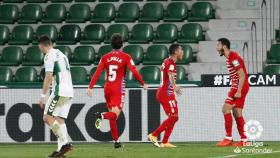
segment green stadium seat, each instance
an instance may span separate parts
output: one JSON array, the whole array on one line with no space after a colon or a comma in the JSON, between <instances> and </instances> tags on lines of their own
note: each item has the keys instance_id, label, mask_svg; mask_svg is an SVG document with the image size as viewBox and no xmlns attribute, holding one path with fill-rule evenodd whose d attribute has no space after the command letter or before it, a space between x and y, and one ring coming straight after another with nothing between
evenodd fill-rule
<instances>
[{"instance_id":1,"label":"green stadium seat","mask_svg":"<svg viewBox=\"0 0 280 158\"><path fill-rule=\"evenodd\" d=\"M181 45L183 52L183 59L181 61L177 61L177 65L179 65L184 64L184 65L188 64L192 61L193 57L192 47L188 45Z\"/></svg>"},{"instance_id":2,"label":"green stadium seat","mask_svg":"<svg viewBox=\"0 0 280 158\"><path fill-rule=\"evenodd\" d=\"M72 80L73 84L79 84L86 83L88 81L87 78L87 72L85 68L83 67L71 67L70 71L71 71Z\"/></svg>"},{"instance_id":3,"label":"green stadium seat","mask_svg":"<svg viewBox=\"0 0 280 158\"><path fill-rule=\"evenodd\" d=\"M104 42L106 43L110 43L111 36L116 33L118 33L122 35L124 41L127 41L128 39L129 32L128 27L124 24L113 24L109 26L107 30L106 37Z\"/></svg>"},{"instance_id":4,"label":"green stadium seat","mask_svg":"<svg viewBox=\"0 0 280 158\"><path fill-rule=\"evenodd\" d=\"M146 65L161 65L164 59L168 57L168 48L167 50L166 46L162 45L153 45L149 46L147 50L146 55L144 58L143 64Z\"/></svg>"},{"instance_id":5,"label":"green stadium seat","mask_svg":"<svg viewBox=\"0 0 280 158\"><path fill-rule=\"evenodd\" d=\"M42 23L60 23L65 19L66 15L66 6L65 8L64 4L51 4L46 7L45 12L42 19Z\"/></svg>"},{"instance_id":6,"label":"green stadium seat","mask_svg":"<svg viewBox=\"0 0 280 158\"><path fill-rule=\"evenodd\" d=\"M0 66L17 66L21 64L23 59L23 51L20 47L12 46L8 46L10 47L5 47L2 51L1 59L0 64Z\"/></svg>"},{"instance_id":7,"label":"green stadium seat","mask_svg":"<svg viewBox=\"0 0 280 158\"><path fill-rule=\"evenodd\" d=\"M279 75L280 73L280 65L269 65L265 66L265 67L263 71L264 74L271 75Z\"/></svg>"},{"instance_id":8,"label":"green stadium seat","mask_svg":"<svg viewBox=\"0 0 280 158\"><path fill-rule=\"evenodd\" d=\"M123 51L127 53L132 57L135 64L135 65L139 65L143 60L144 52L143 48L139 45L128 45L124 47L123 50Z\"/></svg>"},{"instance_id":9,"label":"green stadium seat","mask_svg":"<svg viewBox=\"0 0 280 158\"><path fill-rule=\"evenodd\" d=\"M59 34L59 36L56 43L59 44L63 44L61 45L68 44L75 44L80 41L81 30L79 26L77 25L72 24L72 26L70 23L69 25L65 25L61 27Z\"/></svg>"},{"instance_id":10,"label":"green stadium seat","mask_svg":"<svg viewBox=\"0 0 280 158\"><path fill-rule=\"evenodd\" d=\"M1 9L0 16L0 23L3 24L12 24L17 20L19 12L19 10L17 6L13 4L3 4L5 5L0 5L0 11Z\"/></svg>"},{"instance_id":11,"label":"green stadium seat","mask_svg":"<svg viewBox=\"0 0 280 158\"><path fill-rule=\"evenodd\" d=\"M154 43L171 43L177 40L177 32L178 32L177 28L175 24L162 24L158 25L156 32L156 36L153 42Z\"/></svg>"},{"instance_id":12,"label":"green stadium seat","mask_svg":"<svg viewBox=\"0 0 280 158\"><path fill-rule=\"evenodd\" d=\"M119 0L99 0L99 2L119 2Z\"/></svg>"},{"instance_id":13,"label":"green stadium seat","mask_svg":"<svg viewBox=\"0 0 280 158\"><path fill-rule=\"evenodd\" d=\"M75 0L75 2L95 2L97 0Z\"/></svg>"},{"instance_id":14,"label":"green stadium seat","mask_svg":"<svg viewBox=\"0 0 280 158\"><path fill-rule=\"evenodd\" d=\"M66 55L69 61L71 61L72 57L71 56L71 50L69 46L55 46L54 48L59 50L64 54Z\"/></svg>"},{"instance_id":15,"label":"green stadium seat","mask_svg":"<svg viewBox=\"0 0 280 158\"><path fill-rule=\"evenodd\" d=\"M103 25L99 24L90 24L85 27L83 32L82 35L80 43L83 44L98 44L102 42L104 40L105 36L105 29Z\"/></svg>"},{"instance_id":16,"label":"green stadium seat","mask_svg":"<svg viewBox=\"0 0 280 158\"><path fill-rule=\"evenodd\" d=\"M6 67L0 67L0 84L7 83L8 82L12 82L13 77L12 70L10 68Z\"/></svg>"},{"instance_id":17,"label":"green stadium seat","mask_svg":"<svg viewBox=\"0 0 280 158\"><path fill-rule=\"evenodd\" d=\"M95 59L95 51L93 47L89 46L79 46L75 48L73 54L73 58L71 64L72 65L89 65L93 64L93 63Z\"/></svg>"},{"instance_id":18,"label":"green stadium seat","mask_svg":"<svg viewBox=\"0 0 280 158\"><path fill-rule=\"evenodd\" d=\"M142 76L144 81L146 82L144 83L151 84L158 84L160 81L160 76L161 72L159 68L160 67L154 66L145 66L141 68L140 71L139 71Z\"/></svg>"},{"instance_id":19,"label":"green stadium seat","mask_svg":"<svg viewBox=\"0 0 280 158\"><path fill-rule=\"evenodd\" d=\"M45 3L49 0L26 0L28 4L29 3Z\"/></svg>"},{"instance_id":20,"label":"green stadium seat","mask_svg":"<svg viewBox=\"0 0 280 158\"><path fill-rule=\"evenodd\" d=\"M53 3L60 3L64 2L69 3L73 1L71 0L49 0Z\"/></svg>"},{"instance_id":21,"label":"green stadium seat","mask_svg":"<svg viewBox=\"0 0 280 158\"><path fill-rule=\"evenodd\" d=\"M39 66L43 65L44 56L43 54L38 47L39 46L31 46L33 47L28 47L26 51L25 58L23 62L22 61L22 65L27 66Z\"/></svg>"},{"instance_id":22,"label":"green stadium seat","mask_svg":"<svg viewBox=\"0 0 280 158\"><path fill-rule=\"evenodd\" d=\"M39 75L39 81L42 82L44 81L45 73L45 68L42 68Z\"/></svg>"},{"instance_id":23,"label":"green stadium seat","mask_svg":"<svg viewBox=\"0 0 280 158\"><path fill-rule=\"evenodd\" d=\"M184 67L182 66L177 66L176 69L177 73L176 78L176 83L181 84L185 84L187 82L186 75L186 71Z\"/></svg>"},{"instance_id":24,"label":"green stadium seat","mask_svg":"<svg viewBox=\"0 0 280 158\"><path fill-rule=\"evenodd\" d=\"M8 42L9 38L9 31L8 27L4 25L0 25L0 45L3 45Z\"/></svg>"},{"instance_id":25,"label":"green stadium seat","mask_svg":"<svg viewBox=\"0 0 280 158\"><path fill-rule=\"evenodd\" d=\"M83 23L87 21L88 19L89 21L90 16L91 12L90 14L90 9L89 5L85 4L75 4L71 5L71 6L69 10L69 13L67 15L66 22L69 23Z\"/></svg>"},{"instance_id":26,"label":"green stadium seat","mask_svg":"<svg viewBox=\"0 0 280 158\"><path fill-rule=\"evenodd\" d=\"M23 0L3 0L4 3L23 3Z\"/></svg>"},{"instance_id":27,"label":"green stadium seat","mask_svg":"<svg viewBox=\"0 0 280 158\"><path fill-rule=\"evenodd\" d=\"M180 43L197 43L203 39L203 33L201 25L197 23L188 23L183 25L179 34L179 37L177 41Z\"/></svg>"},{"instance_id":28,"label":"green stadium seat","mask_svg":"<svg viewBox=\"0 0 280 158\"><path fill-rule=\"evenodd\" d=\"M125 2L142 2L144 0L122 0Z\"/></svg>"},{"instance_id":29,"label":"green stadium seat","mask_svg":"<svg viewBox=\"0 0 280 158\"><path fill-rule=\"evenodd\" d=\"M113 50L111 46L112 45L105 45L101 46L98 50L98 55L97 53L98 57L98 62L97 60L95 64L99 64L98 63L102 56L108 53Z\"/></svg>"},{"instance_id":30,"label":"green stadium seat","mask_svg":"<svg viewBox=\"0 0 280 158\"><path fill-rule=\"evenodd\" d=\"M97 81L96 85L100 85L103 86L107 78L106 76L106 72L104 69L99 77L99 79ZM97 68L98 67L93 67L90 72L89 80L91 80L91 79Z\"/></svg>"},{"instance_id":31,"label":"green stadium seat","mask_svg":"<svg viewBox=\"0 0 280 158\"><path fill-rule=\"evenodd\" d=\"M37 82L37 72L35 68L31 67L22 67L18 68L15 74L15 82Z\"/></svg>"},{"instance_id":32,"label":"green stadium seat","mask_svg":"<svg viewBox=\"0 0 280 158\"><path fill-rule=\"evenodd\" d=\"M57 28L53 25L42 25L38 26L38 27L36 31L34 40L32 42L33 44L37 44L38 42L39 37L42 37L40 36L45 35L49 37L52 41L56 41L58 32L57 33Z\"/></svg>"},{"instance_id":33,"label":"green stadium seat","mask_svg":"<svg viewBox=\"0 0 280 158\"><path fill-rule=\"evenodd\" d=\"M38 4L27 4L26 6L25 4L21 10L21 13L19 19L18 18L18 23L22 24L25 23L23 24L28 24L37 23L40 19L41 21L42 16L43 12L42 14L42 9L40 5Z\"/></svg>"},{"instance_id":34,"label":"green stadium seat","mask_svg":"<svg viewBox=\"0 0 280 158\"><path fill-rule=\"evenodd\" d=\"M187 18L188 14L188 8L186 4L187 3L181 2L171 2L173 3L169 3L168 7L167 5L166 14L164 16L163 20L169 22L179 22L183 21Z\"/></svg>"},{"instance_id":35,"label":"green stadium seat","mask_svg":"<svg viewBox=\"0 0 280 158\"><path fill-rule=\"evenodd\" d=\"M138 18L140 13L140 9L138 5L135 3L124 3L120 5L118 10L118 14L116 15L115 22L135 22Z\"/></svg>"},{"instance_id":36,"label":"green stadium seat","mask_svg":"<svg viewBox=\"0 0 280 158\"><path fill-rule=\"evenodd\" d=\"M280 29L276 30L276 41L279 42L280 42Z\"/></svg>"},{"instance_id":37,"label":"green stadium seat","mask_svg":"<svg viewBox=\"0 0 280 158\"><path fill-rule=\"evenodd\" d=\"M149 24L137 24L132 27L130 39L129 38L128 42L133 44L134 43L150 43L148 42L152 41L153 37L153 27Z\"/></svg>"},{"instance_id":38,"label":"green stadium seat","mask_svg":"<svg viewBox=\"0 0 280 158\"><path fill-rule=\"evenodd\" d=\"M280 64L280 44L272 44L269 52L267 56L267 63L270 64Z\"/></svg>"},{"instance_id":39,"label":"green stadium seat","mask_svg":"<svg viewBox=\"0 0 280 158\"><path fill-rule=\"evenodd\" d=\"M156 3L156 2L154 3L145 3L145 5L143 7L140 17L139 21L142 22L158 22L162 19L164 11L163 6L161 3Z\"/></svg>"},{"instance_id":40,"label":"green stadium seat","mask_svg":"<svg viewBox=\"0 0 280 158\"><path fill-rule=\"evenodd\" d=\"M94 12L93 10L93 14L91 18L91 22L96 23L103 23L110 22L114 19L115 15L115 8L113 4L111 3L98 3L95 7Z\"/></svg>"},{"instance_id":41,"label":"green stadium seat","mask_svg":"<svg viewBox=\"0 0 280 158\"><path fill-rule=\"evenodd\" d=\"M191 13L189 19L188 17L188 21L192 22L201 21L207 21L212 18L214 17L213 11L213 7L211 3L207 2L197 2L193 4L191 8Z\"/></svg>"},{"instance_id":42,"label":"green stadium seat","mask_svg":"<svg viewBox=\"0 0 280 158\"><path fill-rule=\"evenodd\" d=\"M8 43L11 45L26 45L30 43L32 41L33 37L33 30L31 26L25 25L18 25L14 27L12 31L10 39Z\"/></svg>"}]
</instances>

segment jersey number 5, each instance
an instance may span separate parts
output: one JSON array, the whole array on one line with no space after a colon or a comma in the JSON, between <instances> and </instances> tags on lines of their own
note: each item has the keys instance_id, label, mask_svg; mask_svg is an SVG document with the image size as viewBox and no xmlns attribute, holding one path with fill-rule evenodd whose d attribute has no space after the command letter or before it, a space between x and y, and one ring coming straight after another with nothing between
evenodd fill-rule
<instances>
[{"instance_id":1,"label":"jersey number 5","mask_svg":"<svg viewBox=\"0 0 280 158\"><path fill-rule=\"evenodd\" d=\"M116 65L110 65L109 68L109 73L108 80L112 82L113 81L115 81L117 73L116 72L117 68L118 70L118 66Z\"/></svg>"}]
</instances>

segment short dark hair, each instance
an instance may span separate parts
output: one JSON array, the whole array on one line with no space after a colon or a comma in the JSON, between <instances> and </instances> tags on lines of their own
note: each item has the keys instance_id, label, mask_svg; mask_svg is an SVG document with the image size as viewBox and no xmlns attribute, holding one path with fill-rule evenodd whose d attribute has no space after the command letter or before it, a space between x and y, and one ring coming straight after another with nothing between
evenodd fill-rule
<instances>
[{"instance_id":1,"label":"short dark hair","mask_svg":"<svg viewBox=\"0 0 280 158\"><path fill-rule=\"evenodd\" d=\"M171 55L175 54L176 50L181 46L178 44L171 44L169 48L169 54Z\"/></svg>"},{"instance_id":2,"label":"short dark hair","mask_svg":"<svg viewBox=\"0 0 280 158\"><path fill-rule=\"evenodd\" d=\"M53 44L52 43L52 42L48 36L44 35L40 36L40 38L38 40L38 44L49 45Z\"/></svg>"},{"instance_id":3,"label":"short dark hair","mask_svg":"<svg viewBox=\"0 0 280 158\"><path fill-rule=\"evenodd\" d=\"M111 45L113 49L118 49L122 48L123 44L123 39L121 35L122 34L115 33L117 34L113 34L111 38Z\"/></svg>"},{"instance_id":4,"label":"short dark hair","mask_svg":"<svg viewBox=\"0 0 280 158\"><path fill-rule=\"evenodd\" d=\"M225 45L229 50L230 48L230 41L226 38L222 38L218 39L218 41L219 42L223 45Z\"/></svg>"}]
</instances>

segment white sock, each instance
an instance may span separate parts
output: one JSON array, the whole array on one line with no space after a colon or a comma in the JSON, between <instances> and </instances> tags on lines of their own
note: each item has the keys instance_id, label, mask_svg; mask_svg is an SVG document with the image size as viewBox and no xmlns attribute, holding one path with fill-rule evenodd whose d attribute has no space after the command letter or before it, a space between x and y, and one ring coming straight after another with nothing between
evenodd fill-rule
<instances>
[{"instance_id":1,"label":"white sock","mask_svg":"<svg viewBox=\"0 0 280 158\"><path fill-rule=\"evenodd\" d=\"M57 139L58 149L57 147L57 152L59 152L62 146L62 144L60 140L61 139Z\"/></svg>"},{"instance_id":2,"label":"white sock","mask_svg":"<svg viewBox=\"0 0 280 158\"><path fill-rule=\"evenodd\" d=\"M67 138L65 138L65 136L62 131L61 125L55 120L53 124L51 125L50 126L51 129L56 136L60 141L62 145L66 144Z\"/></svg>"},{"instance_id":3,"label":"white sock","mask_svg":"<svg viewBox=\"0 0 280 158\"><path fill-rule=\"evenodd\" d=\"M65 145L66 144L69 142L67 138L68 136L67 127L65 123L63 124L61 124L61 130L64 136L65 141ZM63 145L64 145L64 144L63 143Z\"/></svg>"}]
</instances>

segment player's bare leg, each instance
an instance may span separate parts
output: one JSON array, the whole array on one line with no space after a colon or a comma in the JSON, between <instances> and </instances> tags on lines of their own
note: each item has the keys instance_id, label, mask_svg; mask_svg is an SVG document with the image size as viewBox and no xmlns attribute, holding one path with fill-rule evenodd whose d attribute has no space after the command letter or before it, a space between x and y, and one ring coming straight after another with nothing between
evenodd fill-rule
<instances>
[{"instance_id":1,"label":"player's bare leg","mask_svg":"<svg viewBox=\"0 0 280 158\"><path fill-rule=\"evenodd\" d=\"M237 126L239 134L241 138L241 141L238 142L232 145L236 146L244 146L247 140L247 138L245 134L244 127L245 122L243 116L242 111L244 110L241 108L233 108L233 114L236 121Z\"/></svg>"},{"instance_id":2,"label":"player's bare leg","mask_svg":"<svg viewBox=\"0 0 280 158\"><path fill-rule=\"evenodd\" d=\"M224 115L225 123L226 137L215 145L222 147L227 146L231 146L233 144L232 131L232 122L233 122L232 118L232 114L231 112L234 106L229 104L225 103L222 109L222 111Z\"/></svg>"}]
</instances>

